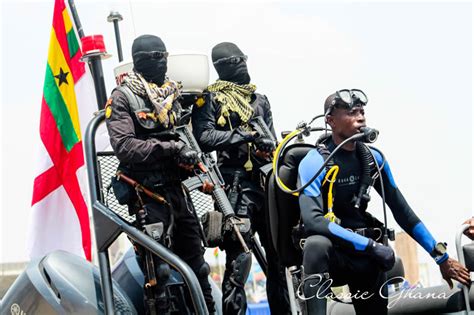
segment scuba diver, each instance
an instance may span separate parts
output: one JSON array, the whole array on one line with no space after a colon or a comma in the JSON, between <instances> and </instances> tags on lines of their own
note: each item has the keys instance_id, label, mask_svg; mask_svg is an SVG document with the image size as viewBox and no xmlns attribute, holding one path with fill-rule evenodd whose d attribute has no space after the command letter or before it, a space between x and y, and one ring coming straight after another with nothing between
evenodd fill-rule
<instances>
[{"instance_id":1,"label":"scuba diver","mask_svg":"<svg viewBox=\"0 0 474 315\"><path fill-rule=\"evenodd\" d=\"M386 272L393 267L395 260L394 251L388 246L386 230L383 224L366 212L370 199L369 192L372 185L382 197L390 208L397 223L428 252L439 266L442 276L452 289L452 278L466 285L470 284L469 271L457 261L449 257L446 251L446 243L437 242L422 222L409 206L396 184L389 165L380 151L366 146L361 139L353 141L348 138L367 130L364 107L367 103L367 96L361 90L340 90L328 97L324 104L326 122L333 131L318 141L317 148L308 152L299 165L298 174L298 187L302 188L306 186L299 196L299 200L304 233L306 238L303 249L303 289L308 314L326 314L326 299L331 281L337 285L348 284L352 297L352 302L357 314L387 314L387 299L381 296L387 297ZM331 152L339 145L343 145L332 157L321 173L313 180L316 170L321 168ZM330 173L338 175L332 177Z\"/></svg>"},{"instance_id":2,"label":"scuba diver","mask_svg":"<svg viewBox=\"0 0 474 315\"><path fill-rule=\"evenodd\" d=\"M193 131L201 149L208 152L217 151L218 164L225 182L230 201L238 218L243 222L251 222L240 229L248 245L255 244L254 231L258 234L266 253L267 266L267 296L272 314L290 314L289 303L284 271L269 243L264 216L264 193L259 180L259 168L271 162L271 155L275 148L275 134L270 104L266 96L255 92L257 87L251 83L247 67L247 57L235 43L223 42L212 48L212 61L220 79L206 89L210 93L209 102L194 107L192 121ZM242 258L243 248L232 232L227 230L224 234L223 244L219 247L226 251L226 267L222 285L224 314L245 314L247 305L244 287L250 268L251 260ZM258 116L262 118L273 138L257 133L248 126L251 119Z\"/></svg>"},{"instance_id":3,"label":"scuba diver","mask_svg":"<svg viewBox=\"0 0 474 315\"><path fill-rule=\"evenodd\" d=\"M188 264L197 276L210 314L216 312L208 278L210 268L204 260L204 249L202 245L199 224L193 212L189 210L189 202L183 192L181 181L189 176L189 172L196 163L197 153L184 143L164 136L177 122L181 113L181 106L177 100L181 93L181 87L177 82L166 79L168 53L162 39L153 35L142 35L135 39L132 46L133 70L127 74L123 83L114 89L106 105L106 122L112 147L120 163L118 170L153 193L147 195L135 193L134 189L118 180L114 181L113 186L116 197L123 204L127 204L130 214L137 214L136 224L142 224L158 227L150 233L153 238L168 247ZM155 257L151 264L154 268L149 267L145 251L139 246L135 246L137 257L145 276L145 283L150 283L150 272L157 275L158 290L164 290L159 287L169 274L169 267ZM165 313L167 300L157 300L155 313ZM145 285L145 308L150 313L150 296Z\"/></svg>"}]
</instances>

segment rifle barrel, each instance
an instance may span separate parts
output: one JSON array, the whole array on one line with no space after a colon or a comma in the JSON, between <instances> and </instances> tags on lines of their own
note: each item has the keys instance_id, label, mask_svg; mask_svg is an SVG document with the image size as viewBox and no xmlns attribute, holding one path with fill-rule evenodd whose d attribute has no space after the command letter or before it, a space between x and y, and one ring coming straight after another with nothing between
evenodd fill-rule
<instances>
[{"instance_id":1,"label":"rifle barrel","mask_svg":"<svg viewBox=\"0 0 474 315\"><path fill-rule=\"evenodd\" d=\"M135 188L137 191L142 192L149 197L163 204L169 204L165 198L159 194L149 190L131 178L125 175L121 172L117 172L117 178Z\"/></svg>"}]
</instances>

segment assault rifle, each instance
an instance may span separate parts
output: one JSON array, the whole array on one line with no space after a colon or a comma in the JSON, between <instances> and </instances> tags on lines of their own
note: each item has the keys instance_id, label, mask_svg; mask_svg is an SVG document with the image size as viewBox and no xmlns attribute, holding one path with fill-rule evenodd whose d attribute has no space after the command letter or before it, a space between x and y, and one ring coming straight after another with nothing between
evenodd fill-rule
<instances>
[{"instance_id":1,"label":"assault rifle","mask_svg":"<svg viewBox=\"0 0 474 315\"><path fill-rule=\"evenodd\" d=\"M272 134L267 125L261 116L256 116L251 119L248 123L248 124L252 129L253 131L257 132L258 136L259 137L263 137L271 139L274 143L276 148L277 142L277 141L274 135Z\"/></svg>"},{"instance_id":2,"label":"assault rifle","mask_svg":"<svg viewBox=\"0 0 474 315\"><path fill-rule=\"evenodd\" d=\"M154 315L160 314L168 311L169 305L166 294L165 285L170 276L170 269L169 265L163 262L159 263L157 269L155 266L155 260L152 253L137 244L134 244L137 248L144 261L144 265L146 280L144 287L144 293L146 297L146 305L149 314ZM141 193L149 197L162 204L169 205L165 198L159 194L149 190L131 178L118 171L116 175L118 180L123 182L131 186L135 189L140 207L136 215L136 220L138 228L158 242L163 242L164 230L164 226L163 222L147 224L147 210L142 198Z\"/></svg>"},{"instance_id":3,"label":"assault rifle","mask_svg":"<svg viewBox=\"0 0 474 315\"><path fill-rule=\"evenodd\" d=\"M149 197L162 204L168 204L168 203L164 197L159 194L152 191L151 191L137 182L131 178L123 174L123 172L119 171L118 171L116 175L117 179L133 187L137 193L140 203L142 203L141 197L140 194L143 193Z\"/></svg>"},{"instance_id":4,"label":"assault rifle","mask_svg":"<svg viewBox=\"0 0 474 315\"><path fill-rule=\"evenodd\" d=\"M176 128L176 131L182 141L184 141L187 145L198 153L198 160L197 169L195 169L195 176L192 177L182 182L183 186L189 192L199 188L204 187L204 190L210 190L215 201L218 209L224 217L224 220L230 223L230 225L246 253L251 252L242 236L241 231L238 226L241 224L235 214L232 206L224 190L225 183L215 161L210 154L202 152L190 129L187 125L183 125Z\"/></svg>"},{"instance_id":5,"label":"assault rifle","mask_svg":"<svg viewBox=\"0 0 474 315\"><path fill-rule=\"evenodd\" d=\"M229 191L228 196L229 201L233 209L236 209L237 204L239 195L239 190L241 179L244 175L243 170L237 169L234 172L234 176L233 180L232 185ZM259 263L265 275L267 275L268 270L268 266L266 258L261 246L257 238L252 234L250 244L252 248L254 255Z\"/></svg>"}]
</instances>

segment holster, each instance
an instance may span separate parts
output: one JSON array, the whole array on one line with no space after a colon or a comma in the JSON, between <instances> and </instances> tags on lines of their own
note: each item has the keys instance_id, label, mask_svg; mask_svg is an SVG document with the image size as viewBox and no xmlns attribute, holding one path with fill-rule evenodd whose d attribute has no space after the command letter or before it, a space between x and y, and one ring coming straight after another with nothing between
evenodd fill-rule
<instances>
[{"instance_id":1,"label":"holster","mask_svg":"<svg viewBox=\"0 0 474 315\"><path fill-rule=\"evenodd\" d=\"M209 247L216 247L221 245L223 240L223 234L222 230L223 222L223 216L221 212L217 211L208 211L201 217L201 221L205 238Z\"/></svg>"},{"instance_id":2,"label":"holster","mask_svg":"<svg viewBox=\"0 0 474 315\"><path fill-rule=\"evenodd\" d=\"M119 180L118 180L116 176L111 177L111 184L115 197L120 205L126 205L134 198L135 194L133 187L132 187L126 183Z\"/></svg>"}]
</instances>

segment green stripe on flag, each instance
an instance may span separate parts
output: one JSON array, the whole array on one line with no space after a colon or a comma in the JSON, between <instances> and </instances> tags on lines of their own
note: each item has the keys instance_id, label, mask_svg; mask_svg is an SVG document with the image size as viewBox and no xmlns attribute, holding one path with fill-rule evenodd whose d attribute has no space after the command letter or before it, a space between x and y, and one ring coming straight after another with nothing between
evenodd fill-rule
<instances>
[{"instance_id":1,"label":"green stripe on flag","mask_svg":"<svg viewBox=\"0 0 474 315\"><path fill-rule=\"evenodd\" d=\"M49 107L52 113L62 139L64 145L68 153L74 145L78 142L78 138L74 129L68 110L56 83L55 78L49 65L47 63L46 72L45 83L43 92L45 100Z\"/></svg>"},{"instance_id":2,"label":"green stripe on flag","mask_svg":"<svg viewBox=\"0 0 474 315\"><path fill-rule=\"evenodd\" d=\"M70 56L72 59L79 49L79 45L73 28L71 28L71 29L67 34L67 39Z\"/></svg>"}]
</instances>

